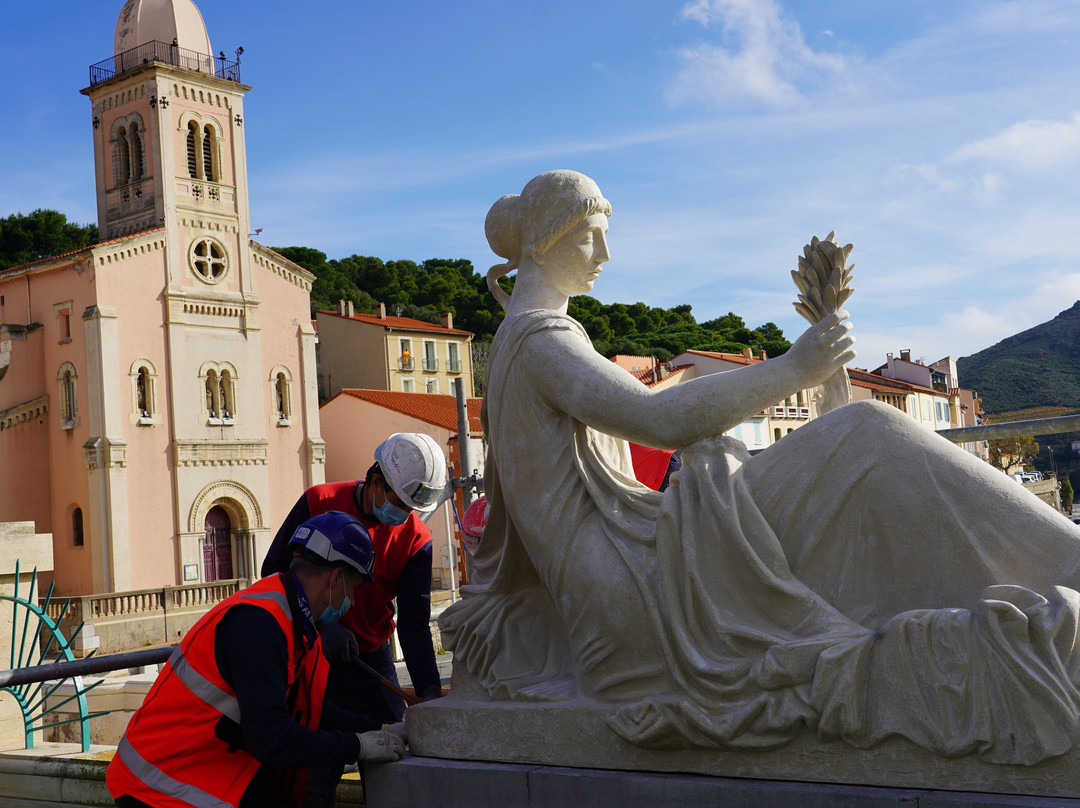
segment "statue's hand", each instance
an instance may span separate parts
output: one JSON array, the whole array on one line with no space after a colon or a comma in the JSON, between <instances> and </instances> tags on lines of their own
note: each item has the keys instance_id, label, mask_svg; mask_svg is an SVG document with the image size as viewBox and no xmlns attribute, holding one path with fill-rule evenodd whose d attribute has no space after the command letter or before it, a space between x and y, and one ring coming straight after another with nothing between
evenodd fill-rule
<instances>
[{"instance_id":1,"label":"statue's hand","mask_svg":"<svg viewBox=\"0 0 1080 808\"><path fill-rule=\"evenodd\" d=\"M807 329L792 345L783 358L787 359L799 379L798 387L808 387L820 384L855 359L854 338L850 331L852 327L846 311L842 310L828 315Z\"/></svg>"}]
</instances>

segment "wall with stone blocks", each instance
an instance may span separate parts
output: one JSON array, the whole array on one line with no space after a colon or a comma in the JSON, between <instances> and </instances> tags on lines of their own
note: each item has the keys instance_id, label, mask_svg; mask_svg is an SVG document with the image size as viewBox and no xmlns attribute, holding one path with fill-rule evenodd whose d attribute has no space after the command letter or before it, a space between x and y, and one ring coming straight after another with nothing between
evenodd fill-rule
<instances>
[{"instance_id":1,"label":"wall with stone blocks","mask_svg":"<svg viewBox=\"0 0 1080 808\"><path fill-rule=\"evenodd\" d=\"M104 759L90 759L55 757L35 757L0 754L0 805L4 808L55 808L62 805L71 808L86 808L115 805L105 786L104 778L110 754L97 753L96 757ZM356 774L345 776L338 788L335 804L336 808L351 808L365 805L363 790Z\"/></svg>"}]
</instances>

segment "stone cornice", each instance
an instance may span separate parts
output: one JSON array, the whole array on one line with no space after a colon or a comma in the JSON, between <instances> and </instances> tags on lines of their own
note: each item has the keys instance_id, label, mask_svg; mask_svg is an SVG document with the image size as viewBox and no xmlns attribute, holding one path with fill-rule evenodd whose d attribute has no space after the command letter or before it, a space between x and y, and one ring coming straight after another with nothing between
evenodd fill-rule
<instances>
[{"instance_id":1,"label":"stone cornice","mask_svg":"<svg viewBox=\"0 0 1080 808\"><path fill-rule=\"evenodd\" d=\"M0 411L0 431L14 427L47 414L48 410L48 396L44 396Z\"/></svg>"},{"instance_id":2,"label":"stone cornice","mask_svg":"<svg viewBox=\"0 0 1080 808\"><path fill-rule=\"evenodd\" d=\"M254 241L250 241L252 252L252 260L255 265L262 267L282 277L305 291L309 293L315 277L312 273L272 250Z\"/></svg>"},{"instance_id":3,"label":"stone cornice","mask_svg":"<svg viewBox=\"0 0 1080 808\"><path fill-rule=\"evenodd\" d=\"M126 468L126 442L119 440L111 440L98 437L87 440L83 445L85 465L89 471L99 468Z\"/></svg>"},{"instance_id":4,"label":"stone cornice","mask_svg":"<svg viewBox=\"0 0 1080 808\"><path fill-rule=\"evenodd\" d=\"M254 465L266 465L268 461L268 441L263 439L249 441L239 440L176 440L173 445L176 467Z\"/></svg>"},{"instance_id":5,"label":"stone cornice","mask_svg":"<svg viewBox=\"0 0 1080 808\"><path fill-rule=\"evenodd\" d=\"M213 291L204 292L174 287L170 287L165 293L167 308L168 323L232 329L257 330L259 300L251 296L245 296L235 292Z\"/></svg>"},{"instance_id":6,"label":"stone cornice","mask_svg":"<svg viewBox=\"0 0 1080 808\"><path fill-rule=\"evenodd\" d=\"M144 254L163 250L166 245L165 234L159 229L140 234L135 234L118 238L110 242L104 242L91 247L94 265L99 266L104 266L126 260Z\"/></svg>"}]
</instances>

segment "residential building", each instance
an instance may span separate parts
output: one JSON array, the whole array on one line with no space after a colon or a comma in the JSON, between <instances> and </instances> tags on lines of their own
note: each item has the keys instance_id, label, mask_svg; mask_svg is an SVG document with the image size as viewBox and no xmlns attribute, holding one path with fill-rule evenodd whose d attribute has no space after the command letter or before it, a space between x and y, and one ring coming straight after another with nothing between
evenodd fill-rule
<instances>
[{"instance_id":1,"label":"residential building","mask_svg":"<svg viewBox=\"0 0 1080 808\"><path fill-rule=\"evenodd\" d=\"M877 375L910 383L913 387L908 399L908 414L927 427L936 430L947 429L959 422L959 415L953 413L953 401L955 397L950 395L947 372L910 359L910 351L903 350L898 358L889 352L885 364L873 371Z\"/></svg>"},{"instance_id":2,"label":"residential building","mask_svg":"<svg viewBox=\"0 0 1080 808\"><path fill-rule=\"evenodd\" d=\"M817 414L815 401L811 389L803 389L760 412L725 433L741 441L751 450L765 448L806 423ZM767 361L764 350L755 355L748 347L738 354L688 350L674 357L671 361L673 365L687 365L691 368L681 377L682 381L714 373L731 371L741 367Z\"/></svg>"},{"instance_id":3,"label":"residential building","mask_svg":"<svg viewBox=\"0 0 1080 808\"><path fill-rule=\"evenodd\" d=\"M909 397L906 411L921 423L935 431L977 425L981 416L981 401L975 391L959 388L956 361L951 357L946 357L929 365L912 360L910 350L901 350L899 357L888 352L886 363L873 372L879 376L910 383L916 388ZM984 459L988 458L985 441L961 443L964 449Z\"/></svg>"},{"instance_id":4,"label":"residential building","mask_svg":"<svg viewBox=\"0 0 1080 808\"><path fill-rule=\"evenodd\" d=\"M847 370L852 389L853 401L876 400L894 407L907 414L913 411L918 412L919 407L910 403L910 399L918 394L916 386L906 382L882 376L864 369L848 368ZM924 393L928 394L932 392L927 388L923 388Z\"/></svg>"},{"instance_id":5,"label":"residential building","mask_svg":"<svg viewBox=\"0 0 1080 808\"><path fill-rule=\"evenodd\" d=\"M320 410L322 431L327 443L326 477L330 481L362 479L373 462L375 449L385 437L396 432L421 432L429 435L445 449L447 461L454 476L466 476L475 471L483 475L485 454L480 423L481 398L468 398L466 402L469 424L469 469L462 469L458 449L458 418L456 397L452 395L346 388L323 404ZM462 580L464 566L454 507L449 501L427 519L433 538L433 586L449 589ZM455 500L459 516L464 505L459 491Z\"/></svg>"},{"instance_id":6,"label":"residential building","mask_svg":"<svg viewBox=\"0 0 1080 808\"><path fill-rule=\"evenodd\" d=\"M671 362L660 363L655 357L644 357L629 355L615 355L610 361L628 371L640 381L655 391L660 390L678 383L681 379L683 374L693 366L687 365L675 365Z\"/></svg>"},{"instance_id":7,"label":"residential building","mask_svg":"<svg viewBox=\"0 0 1080 808\"><path fill-rule=\"evenodd\" d=\"M466 379L467 392L472 393L471 332L453 328L452 313L443 313L441 324L433 324L412 318L387 315L385 304L380 303L375 314L355 313L352 301L339 301L338 311L317 311L316 320L319 337L319 393L322 400L329 399L345 388L442 394L452 394L456 388L455 379Z\"/></svg>"},{"instance_id":8,"label":"residential building","mask_svg":"<svg viewBox=\"0 0 1080 808\"><path fill-rule=\"evenodd\" d=\"M199 10L188 0L128 0L117 23L113 56L90 67L88 127L93 140L99 229L102 243L0 272L0 355L6 368L0 381L0 451L6 474L0 493L0 522L26 521L52 536L56 592L70 596L254 577L274 531L301 490L323 481L324 450L316 398L315 337L309 313L312 274L250 239L243 99L249 87L240 82L239 63L215 56Z\"/></svg>"}]
</instances>

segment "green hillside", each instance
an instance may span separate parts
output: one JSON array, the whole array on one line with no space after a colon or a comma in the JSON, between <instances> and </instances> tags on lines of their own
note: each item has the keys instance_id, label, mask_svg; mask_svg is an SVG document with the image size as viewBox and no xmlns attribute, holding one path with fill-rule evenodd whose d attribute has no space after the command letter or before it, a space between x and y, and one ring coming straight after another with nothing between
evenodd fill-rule
<instances>
[{"instance_id":1,"label":"green hillside","mask_svg":"<svg viewBox=\"0 0 1080 808\"><path fill-rule=\"evenodd\" d=\"M982 396L984 408L989 414L1040 407L1080 407L1080 300L1072 306L1050 321L1010 337L973 355L958 359L959 380L961 387L977 390Z\"/></svg>"}]
</instances>

